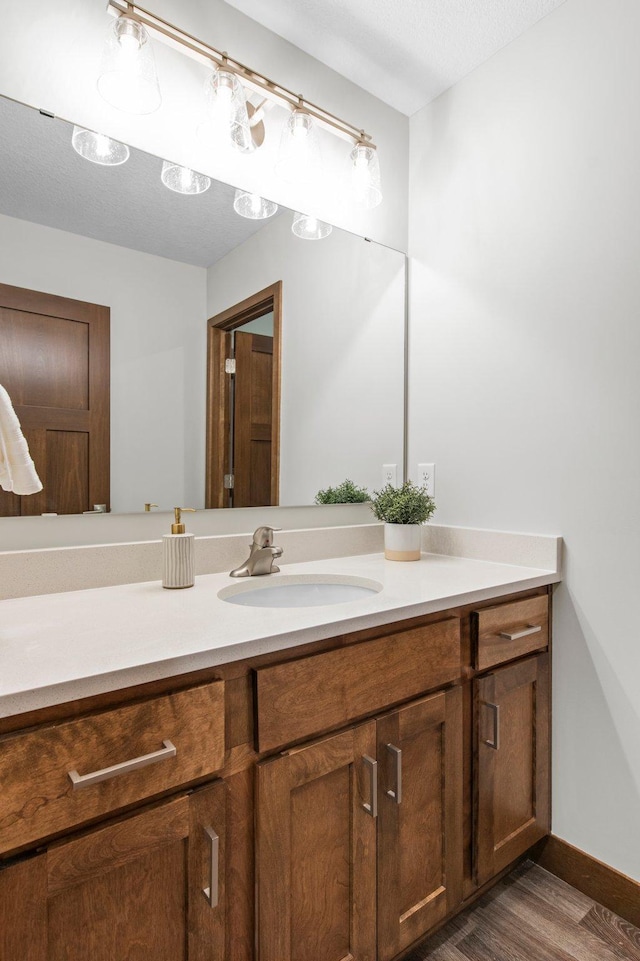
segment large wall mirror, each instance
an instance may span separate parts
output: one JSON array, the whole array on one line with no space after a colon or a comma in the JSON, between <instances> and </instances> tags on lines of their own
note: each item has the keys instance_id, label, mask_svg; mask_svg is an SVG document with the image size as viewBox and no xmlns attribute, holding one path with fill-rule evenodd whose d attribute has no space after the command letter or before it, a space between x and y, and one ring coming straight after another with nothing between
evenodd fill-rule
<instances>
[{"instance_id":1,"label":"large wall mirror","mask_svg":"<svg viewBox=\"0 0 640 961\"><path fill-rule=\"evenodd\" d=\"M109 167L87 161L72 148L73 125L0 97L0 378L19 412L46 489L31 500L8 495L0 503L0 515L82 512L107 499L111 512L140 512L148 502L166 510L179 503L198 508L264 504L311 505L318 490L348 478L372 490L382 483L382 464L396 464L401 480L404 442L405 342L405 255L336 228L322 240L301 239L292 232L293 211L281 209L269 219L249 219L234 212L234 188L214 181L204 193L188 195L167 189L161 180L162 160L131 148L127 162ZM103 455L86 435L100 385L109 395L110 434L102 433ZM226 456L243 434L248 448L232 465ZM248 427L229 408L244 397ZM252 382L241 384L239 369L250 357ZM87 487L101 470L109 485ZM235 399L224 384L225 363Z\"/></svg>"}]
</instances>

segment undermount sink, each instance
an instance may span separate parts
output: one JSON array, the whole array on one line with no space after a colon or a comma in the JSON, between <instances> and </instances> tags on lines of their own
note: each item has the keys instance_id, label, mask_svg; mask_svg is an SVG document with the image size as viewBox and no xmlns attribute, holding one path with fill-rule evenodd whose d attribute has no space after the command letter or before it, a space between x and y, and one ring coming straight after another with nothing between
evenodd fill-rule
<instances>
[{"instance_id":1,"label":"undermount sink","mask_svg":"<svg viewBox=\"0 0 640 961\"><path fill-rule=\"evenodd\" d=\"M238 584L230 585L219 592L218 597L226 602L243 606L277 608L291 608L323 606L366 600L382 590L382 585L375 581L359 577L343 575L280 575L276 574Z\"/></svg>"}]
</instances>

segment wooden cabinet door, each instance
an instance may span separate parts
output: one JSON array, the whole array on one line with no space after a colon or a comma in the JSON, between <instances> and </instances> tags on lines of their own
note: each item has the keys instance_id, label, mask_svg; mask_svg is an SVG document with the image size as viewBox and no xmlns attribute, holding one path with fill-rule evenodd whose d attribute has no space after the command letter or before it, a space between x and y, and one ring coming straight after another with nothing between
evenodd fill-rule
<instances>
[{"instance_id":1,"label":"wooden cabinet door","mask_svg":"<svg viewBox=\"0 0 640 961\"><path fill-rule=\"evenodd\" d=\"M47 888L46 855L40 855L5 865L0 864L0 960L5 961L47 961Z\"/></svg>"},{"instance_id":2,"label":"wooden cabinet door","mask_svg":"<svg viewBox=\"0 0 640 961\"><path fill-rule=\"evenodd\" d=\"M462 900L463 851L462 846L462 693L459 687L416 702L380 719L377 726L379 778L378 857L378 950L380 961L387 961L401 952L457 907Z\"/></svg>"},{"instance_id":3,"label":"wooden cabinet door","mask_svg":"<svg viewBox=\"0 0 640 961\"><path fill-rule=\"evenodd\" d=\"M375 786L375 766L365 758L375 758L375 722L369 722L320 742L287 753L257 765L257 833L258 961L376 961L376 836L375 803L372 791Z\"/></svg>"},{"instance_id":4,"label":"wooden cabinet door","mask_svg":"<svg viewBox=\"0 0 640 961\"><path fill-rule=\"evenodd\" d=\"M41 961L130 961L149 957L156 961L225 961L225 890L223 866L225 854L225 783L219 781L192 794L175 797L133 816L114 821L85 834L51 845L46 855L45 879L48 922L46 953Z\"/></svg>"},{"instance_id":5,"label":"wooden cabinet door","mask_svg":"<svg viewBox=\"0 0 640 961\"><path fill-rule=\"evenodd\" d=\"M48 909L48 961L127 961L135 956L152 958L156 961L187 961L186 903L189 824L189 797L183 795L135 815L51 846L47 853Z\"/></svg>"},{"instance_id":6,"label":"wooden cabinet door","mask_svg":"<svg viewBox=\"0 0 640 961\"><path fill-rule=\"evenodd\" d=\"M227 908L229 902L227 887L227 858L230 854L231 845L227 843L227 782L220 780L193 793L189 800L188 876L187 881L188 961L228 961L226 950Z\"/></svg>"},{"instance_id":7,"label":"wooden cabinet door","mask_svg":"<svg viewBox=\"0 0 640 961\"><path fill-rule=\"evenodd\" d=\"M475 681L476 749L476 880L479 885L492 877L550 831L549 720L549 656L545 653L498 670Z\"/></svg>"}]
</instances>

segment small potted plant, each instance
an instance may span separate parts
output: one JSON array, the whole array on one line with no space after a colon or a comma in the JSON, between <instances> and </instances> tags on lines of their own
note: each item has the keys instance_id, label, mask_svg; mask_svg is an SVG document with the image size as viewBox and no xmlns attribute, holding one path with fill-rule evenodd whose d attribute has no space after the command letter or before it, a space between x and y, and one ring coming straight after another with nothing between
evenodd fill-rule
<instances>
[{"instance_id":1,"label":"small potted plant","mask_svg":"<svg viewBox=\"0 0 640 961\"><path fill-rule=\"evenodd\" d=\"M357 487L351 480L347 479L334 488L329 486L327 489L318 491L315 500L315 504L331 504L360 503L370 501L370 495L366 488Z\"/></svg>"},{"instance_id":2,"label":"small potted plant","mask_svg":"<svg viewBox=\"0 0 640 961\"><path fill-rule=\"evenodd\" d=\"M402 486L398 487L389 484L379 491L375 491L371 506L376 518L384 523L385 557L390 560L402 561L419 560L421 548L421 527L433 514L436 508L435 501L427 492L426 487L419 487L407 480Z\"/></svg>"}]
</instances>

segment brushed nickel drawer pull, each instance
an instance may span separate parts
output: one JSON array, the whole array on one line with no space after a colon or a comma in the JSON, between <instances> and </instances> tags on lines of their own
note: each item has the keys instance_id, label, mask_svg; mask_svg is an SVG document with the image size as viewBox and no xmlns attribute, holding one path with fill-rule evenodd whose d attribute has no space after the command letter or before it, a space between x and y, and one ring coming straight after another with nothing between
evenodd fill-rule
<instances>
[{"instance_id":1,"label":"brushed nickel drawer pull","mask_svg":"<svg viewBox=\"0 0 640 961\"><path fill-rule=\"evenodd\" d=\"M542 625L529 625L527 628L522 630L511 633L506 631L500 632L499 636L508 640L512 641L531 635L538 633L542 631Z\"/></svg>"},{"instance_id":2,"label":"brushed nickel drawer pull","mask_svg":"<svg viewBox=\"0 0 640 961\"><path fill-rule=\"evenodd\" d=\"M481 703L493 712L493 740L484 739L484 743L496 751L499 750L500 742L500 709L499 705L490 702L482 701Z\"/></svg>"},{"instance_id":3,"label":"brushed nickel drawer pull","mask_svg":"<svg viewBox=\"0 0 640 961\"><path fill-rule=\"evenodd\" d=\"M395 760L395 790L388 789L386 793L391 798L399 805L402 801L402 750L390 743L386 745L387 749Z\"/></svg>"},{"instance_id":4,"label":"brushed nickel drawer pull","mask_svg":"<svg viewBox=\"0 0 640 961\"><path fill-rule=\"evenodd\" d=\"M169 740L163 740L163 748L157 751L84 775L79 775L77 770L68 771L68 775L73 785L74 790L86 787L112 778L176 756L177 751L173 743Z\"/></svg>"},{"instance_id":5,"label":"brushed nickel drawer pull","mask_svg":"<svg viewBox=\"0 0 640 961\"><path fill-rule=\"evenodd\" d=\"M210 886L203 889L203 894L211 908L217 907L219 899L219 837L211 827L205 827L204 832L210 843Z\"/></svg>"},{"instance_id":6,"label":"brushed nickel drawer pull","mask_svg":"<svg viewBox=\"0 0 640 961\"><path fill-rule=\"evenodd\" d=\"M370 775L370 791L371 803L363 802L363 807L366 812L370 814L373 818L377 818L378 814L378 765L377 761L367 755L363 755L363 760L364 764L369 767Z\"/></svg>"}]
</instances>

